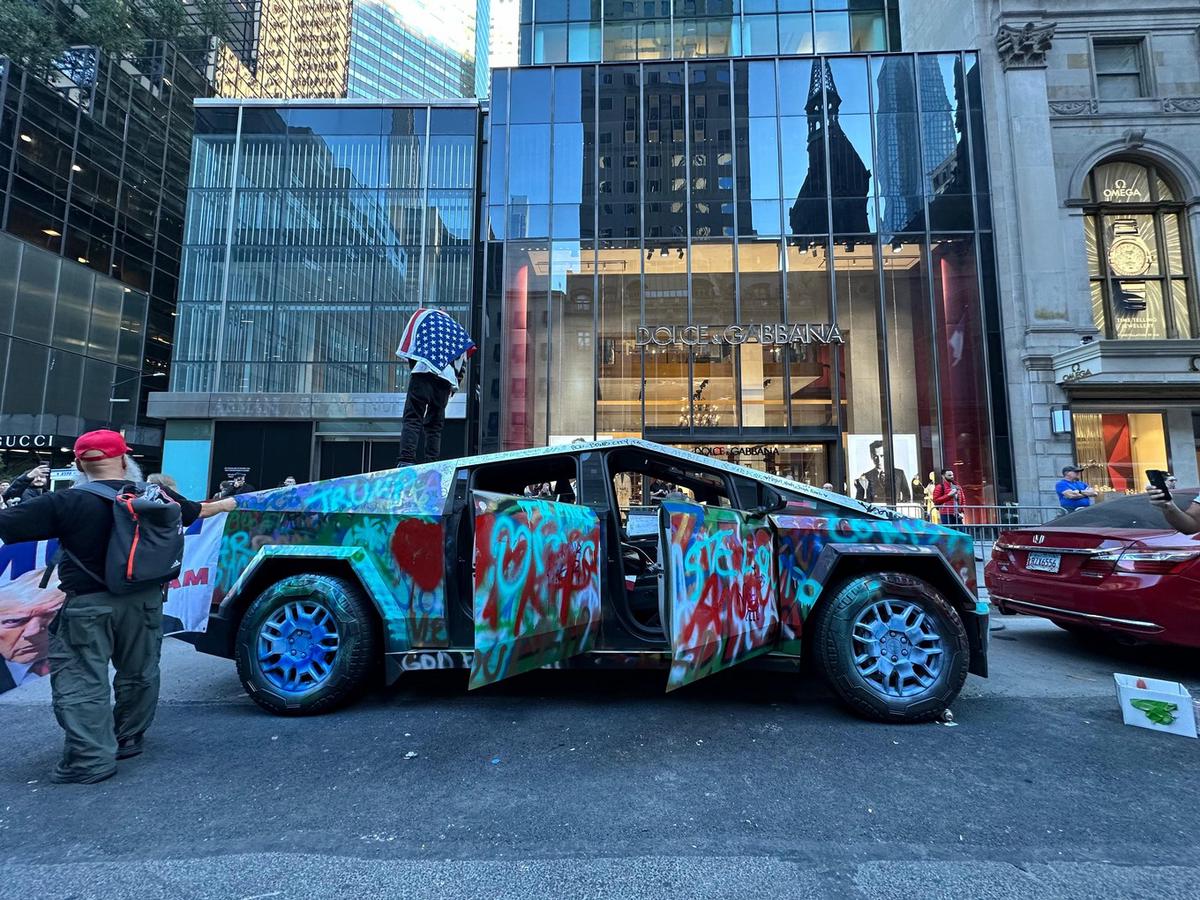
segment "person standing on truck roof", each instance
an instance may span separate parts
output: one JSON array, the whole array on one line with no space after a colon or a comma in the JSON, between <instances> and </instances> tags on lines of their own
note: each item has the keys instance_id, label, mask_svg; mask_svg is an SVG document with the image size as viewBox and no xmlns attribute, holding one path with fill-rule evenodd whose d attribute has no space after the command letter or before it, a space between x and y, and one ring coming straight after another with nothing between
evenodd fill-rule
<instances>
[{"instance_id":1,"label":"person standing on truck roof","mask_svg":"<svg viewBox=\"0 0 1200 900\"><path fill-rule=\"evenodd\" d=\"M453 393L461 387L468 359L475 353L476 346L465 329L448 313L439 309L417 309L407 324L395 355L410 361L411 369L403 417L398 466L405 466L439 459L446 408ZM418 443L424 435L424 460L417 459Z\"/></svg>"},{"instance_id":2,"label":"person standing on truck roof","mask_svg":"<svg viewBox=\"0 0 1200 900\"><path fill-rule=\"evenodd\" d=\"M164 584L118 595L110 592L108 584L92 573L104 573L114 524L113 501L90 490L74 489L49 493L0 512L0 539L7 543L58 539L63 552L58 574L66 600L50 626L50 671L54 713L65 734L64 752L50 779L56 783L97 783L116 773L116 761L142 753L143 735L153 719L158 697ZM117 491L130 483L141 484L142 476L121 434L105 429L83 434L74 445L78 487L91 483ZM181 506L182 524L237 508L235 499L200 504L187 500L163 485L159 489ZM110 704L109 661L118 671L112 685L116 700L115 708Z\"/></svg>"}]
</instances>

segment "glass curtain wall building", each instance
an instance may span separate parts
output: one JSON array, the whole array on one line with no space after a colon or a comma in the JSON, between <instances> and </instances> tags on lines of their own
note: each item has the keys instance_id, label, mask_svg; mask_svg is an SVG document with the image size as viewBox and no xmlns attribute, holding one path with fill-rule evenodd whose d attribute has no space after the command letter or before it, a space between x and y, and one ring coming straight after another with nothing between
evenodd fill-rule
<instances>
[{"instance_id":1,"label":"glass curtain wall building","mask_svg":"<svg viewBox=\"0 0 1200 900\"><path fill-rule=\"evenodd\" d=\"M353 0L347 95L355 98L426 99L486 97L488 88L489 0L449 0L431 4L420 0Z\"/></svg>"},{"instance_id":2,"label":"glass curtain wall building","mask_svg":"<svg viewBox=\"0 0 1200 900\"><path fill-rule=\"evenodd\" d=\"M49 78L36 77L0 58L0 340L0 433L7 436L36 435L53 437L51 460L56 465L72 459L66 449L82 431L107 425L123 428L137 451L153 458L161 449L162 424L145 422L144 397L153 387L164 388L171 352L193 115L192 99L210 92L201 66L164 42L147 42L144 55L121 60L80 47L59 61L77 63ZM28 468L29 457L5 452L4 469Z\"/></svg>"},{"instance_id":3,"label":"glass curtain wall building","mask_svg":"<svg viewBox=\"0 0 1200 900\"><path fill-rule=\"evenodd\" d=\"M539 67L494 71L486 194L485 314L493 340L483 356L482 449L509 449L597 436L644 436L820 484L828 482L870 501L918 504L931 469L953 465L973 502L993 502L996 482L988 362L996 327L989 193L976 54L955 52Z\"/></svg>"},{"instance_id":4,"label":"glass curtain wall building","mask_svg":"<svg viewBox=\"0 0 1200 900\"><path fill-rule=\"evenodd\" d=\"M568 62L653 60L900 50L900 20L897 0L520 0L519 60L521 65Z\"/></svg>"},{"instance_id":5,"label":"glass curtain wall building","mask_svg":"<svg viewBox=\"0 0 1200 900\"><path fill-rule=\"evenodd\" d=\"M282 105L209 101L198 109L188 207L175 360L170 393L155 396L155 410L168 419L168 445L181 420L217 422L210 439L216 480L223 457L222 432L296 432L266 464L266 483L277 483L288 473L302 479L391 467L396 461L408 367L393 355L408 317L420 306L440 306L471 327L474 266L475 194L480 112L475 103L365 105L351 102ZM448 430L449 451L462 442L465 404L460 395L449 414L459 422Z\"/></svg>"}]
</instances>

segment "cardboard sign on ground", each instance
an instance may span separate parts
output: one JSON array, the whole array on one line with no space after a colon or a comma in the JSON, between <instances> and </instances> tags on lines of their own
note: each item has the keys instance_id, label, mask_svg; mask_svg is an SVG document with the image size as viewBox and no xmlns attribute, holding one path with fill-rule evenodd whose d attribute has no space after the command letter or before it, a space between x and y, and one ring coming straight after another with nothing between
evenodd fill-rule
<instances>
[{"instance_id":1,"label":"cardboard sign on ground","mask_svg":"<svg viewBox=\"0 0 1200 900\"><path fill-rule=\"evenodd\" d=\"M1191 695L1183 685L1177 682L1114 673L1117 696L1125 724L1195 738L1197 734L1194 705Z\"/></svg>"}]
</instances>

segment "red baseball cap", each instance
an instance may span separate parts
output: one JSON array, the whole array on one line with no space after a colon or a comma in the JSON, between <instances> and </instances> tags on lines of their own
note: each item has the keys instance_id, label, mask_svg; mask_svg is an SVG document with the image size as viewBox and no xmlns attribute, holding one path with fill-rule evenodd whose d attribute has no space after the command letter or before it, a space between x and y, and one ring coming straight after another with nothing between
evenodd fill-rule
<instances>
[{"instance_id":1,"label":"red baseball cap","mask_svg":"<svg viewBox=\"0 0 1200 900\"><path fill-rule=\"evenodd\" d=\"M74 455L78 460L89 461L120 457L128 453L129 449L122 435L117 432L109 430L95 430L81 435L74 444Z\"/></svg>"}]
</instances>

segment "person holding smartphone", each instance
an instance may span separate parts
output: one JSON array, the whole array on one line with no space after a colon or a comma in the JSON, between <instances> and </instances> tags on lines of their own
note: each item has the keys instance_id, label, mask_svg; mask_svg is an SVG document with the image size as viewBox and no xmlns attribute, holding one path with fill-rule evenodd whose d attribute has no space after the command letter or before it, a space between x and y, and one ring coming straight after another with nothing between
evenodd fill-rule
<instances>
[{"instance_id":1,"label":"person holding smartphone","mask_svg":"<svg viewBox=\"0 0 1200 900\"><path fill-rule=\"evenodd\" d=\"M15 479L4 493L3 498L7 505L12 506L34 499L41 496L49 491L49 477L50 469L48 464L42 463Z\"/></svg>"},{"instance_id":2,"label":"person holding smartphone","mask_svg":"<svg viewBox=\"0 0 1200 900\"><path fill-rule=\"evenodd\" d=\"M1147 491L1151 504L1160 509L1168 523L1181 533L1191 535L1200 533L1200 501L1193 501L1186 510L1178 508L1170 494L1175 482L1174 476L1155 470L1148 473L1150 484Z\"/></svg>"}]
</instances>

